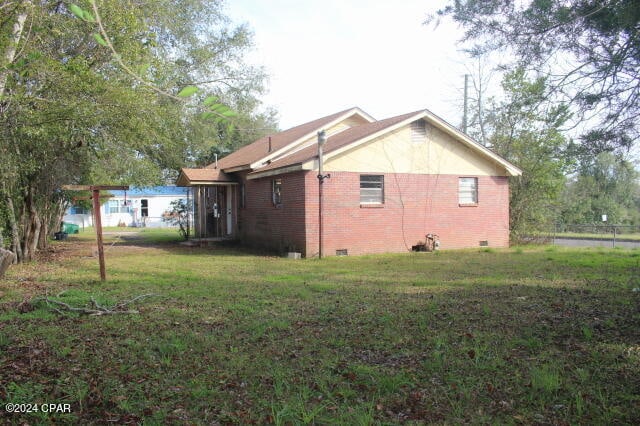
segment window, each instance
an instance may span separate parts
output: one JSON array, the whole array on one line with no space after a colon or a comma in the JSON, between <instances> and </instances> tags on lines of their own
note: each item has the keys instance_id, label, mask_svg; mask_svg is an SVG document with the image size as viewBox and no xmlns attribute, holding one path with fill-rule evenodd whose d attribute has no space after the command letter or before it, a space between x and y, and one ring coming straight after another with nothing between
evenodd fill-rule
<instances>
[{"instance_id":1,"label":"window","mask_svg":"<svg viewBox=\"0 0 640 426\"><path fill-rule=\"evenodd\" d=\"M109 200L107 203L106 209L106 213L109 214L115 214L119 212L119 201L115 200Z\"/></svg>"},{"instance_id":2,"label":"window","mask_svg":"<svg viewBox=\"0 0 640 426\"><path fill-rule=\"evenodd\" d=\"M360 175L360 204L382 204L384 201L384 175Z\"/></svg>"},{"instance_id":3,"label":"window","mask_svg":"<svg viewBox=\"0 0 640 426\"><path fill-rule=\"evenodd\" d=\"M109 200L105 206L105 210L106 214L129 213L130 213L131 209L130 204L129 200L125 206L124 201L116 200Z\"/></svg>"},{"instance_id":4,"label":"window","mask_svg":"<svg viewBox=\"0 0 640 426\"><path fill-rule=\"evenodd\" d=\"M478 203L478 189L477 178L469 177L460 177L459 180L459 205L474 205Z\"/></svg>"},{"instance_id":5,"label":"window","mask_svg":"<svg viewBox=\"0 0 640 426\"><path fill-rule=\"evenodd\" d=\"M148 205L148 200L146 199L142 199L141 202L141 217L147 217L149 216Z\"/></svg>"},{"instance_id":6,"label":"window","mask_svg":"<svg viewBox=\"0 0 640 426\"><path fill-rule=\"evenodd\" d=\"M282 203L281 196L281 192L282 180L280 179L276 179L272 180L272 201L275 206L281 205Z\"/></svg>"},{"instance_id":7,"label":"window","mask_svg":"<svg viewBox=\"0 0 640 426\"><path fill-rule=\"evenodd\" d=\"M69 210L69 214L74 215L89 214L89 211L83 207L77 206L71 206Z\"/></svg>"}]
</instances>

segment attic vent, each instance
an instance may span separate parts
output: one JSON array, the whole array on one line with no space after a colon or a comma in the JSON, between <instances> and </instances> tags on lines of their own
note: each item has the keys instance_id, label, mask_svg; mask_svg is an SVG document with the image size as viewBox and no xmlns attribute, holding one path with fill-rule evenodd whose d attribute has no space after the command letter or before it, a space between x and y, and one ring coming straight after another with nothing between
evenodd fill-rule
<instances>
[{"instance_id":1,"label":"attic vent","mask_svg":"<svg viewBox=\"0 0 640 426\"><path fill-rule=\"evenodd\" d=\"M424 119L420 119L411 123L411 132L412 142L419 143L423 142L426 138L426 123Z\"/></svg>"}]
</instances>

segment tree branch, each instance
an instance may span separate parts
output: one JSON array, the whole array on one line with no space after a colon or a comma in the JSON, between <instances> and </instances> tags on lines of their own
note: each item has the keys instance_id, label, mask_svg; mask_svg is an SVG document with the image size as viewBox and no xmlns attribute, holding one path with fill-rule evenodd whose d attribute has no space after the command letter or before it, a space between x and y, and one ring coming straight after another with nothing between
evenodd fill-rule
<instances>
[{"instance_id":1,"label":"tree branch","mask_svg":"<svg viewBox=\"0 0 640 426\"><path fill-rule=\"evenodd\" d=\"M74 307L67 303L52 299L47 296L40 298L34 299L34 301L38 301L42 300L52 309L62 315L69 312L82 315L97 316L107 315L128 314L139 314L138 310L131 309L127 308L133 303L142 299L154 296L159 296L156 294L143 294L132 299L118 303L109 308L98 304L92 296L90 306L92 307Z\"/></svg>"}]
</instances>

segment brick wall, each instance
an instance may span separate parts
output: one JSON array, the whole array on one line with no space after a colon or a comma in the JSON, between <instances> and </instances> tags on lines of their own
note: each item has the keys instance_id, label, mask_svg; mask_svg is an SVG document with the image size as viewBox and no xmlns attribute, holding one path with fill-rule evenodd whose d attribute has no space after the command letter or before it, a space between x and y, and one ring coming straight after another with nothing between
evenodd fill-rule
<instances>
[{"instance_id":1,"label":"brick wall","mask_svg":"<svg viewBox=\"0 0 640 426\"><path fill-rule=\"evenodd\" d=\"M474 206L460 206L458 202L458 175L384 174L384 204L377 206L360 206L360 173L334 172L324 183L324 233L323 246L324 255L335 255L336 250L346 249L350 255L410 251L413 245L423 242L427 233L439 235L442 249L477 247L485 240L490 247L506 247L509 243L508 181L506 177L478 176L478 203ZM291 173L275 177L282 180L282 205L274 206L272 200L272 177L248 181L243 175L240 180L246 185L246 206L239 209L239 234L242 241L248 245L267 248L281 252L292 250L300 251L307 257L318 256L318 186L317 171Z\"/></svg>"},{"instance_id":2,"label":"brick wall","mask_svg":"<svg viewBox=\"0 0 640 426\"><path fill-rule=\"evenodd\" d=\"M478 247L481 241L487 241L490 247L503 247L509 244L508 182L506 177L478 176L478 203L474 206L460 206L458 202L458 176L446 175L384 174L385 203L378 206L360 206L360 173L337 172L331 174L331 178L324 182L324 232L323 247L324 255L334 255L337 249L345 249L352 255L371 253L396 252L410 251L412 246L425 239L425 234L432 233L439 235L442 249ZM314 173L308 173L305 178L306 186L306 216L307 236L305 253L308 258L318 254L318 183Z\"/></svg>"},{"instance_id":3,"label":"brick wall","mask_svg":"<svg viewBox=\"0 0 640 426\"><path fill-rule=\"evenodd\" d=\"M245 207L238 208L238 230L241 241L250 246L266 248L280 252L291 251L304 251L306 238L304 229L305 223L304 205L305 195L305 180L303 172L296 172L273 177L281 179L281 204L277 206L272 203L272 177L253 180L247 180L245 174L239 176L241 184L245 184Z\"/></svg>"}]
</instances>

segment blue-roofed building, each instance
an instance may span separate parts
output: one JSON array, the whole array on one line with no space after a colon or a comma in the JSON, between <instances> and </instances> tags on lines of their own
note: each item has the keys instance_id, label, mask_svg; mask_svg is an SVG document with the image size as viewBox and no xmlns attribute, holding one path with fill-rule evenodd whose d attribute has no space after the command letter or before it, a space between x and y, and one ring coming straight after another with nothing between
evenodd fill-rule
<instances>
[{"instance_id":1,"label":"blue-roofed building","mask_svg":"<svg viewBox=\"0 0 640 426\"><path fill-rule=\"evenodd\" d=\"M105 200L101 206L102 226L138 226L157 227L170 226L170 223L162 220L170 213L172 202L180 199L187 200L189 188L170 186L155 186L157 187L141 188L133 187L128 191L116 190L108 191L113 196ZM73 207L68 210L63 220L68 223L74 223L81 226L90 226L92 222L90 212L78 212L77 208Z\"/></svg>"}]
</instances>

